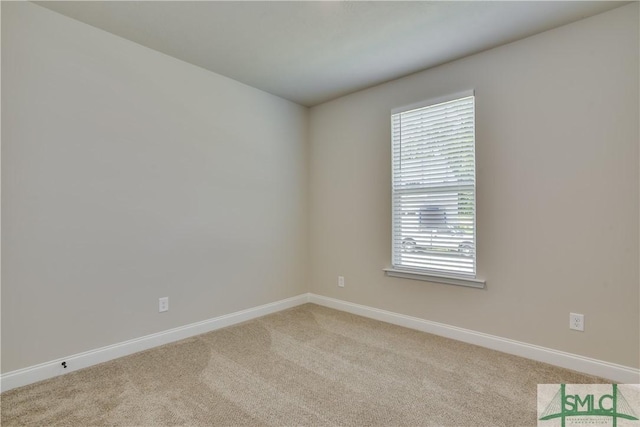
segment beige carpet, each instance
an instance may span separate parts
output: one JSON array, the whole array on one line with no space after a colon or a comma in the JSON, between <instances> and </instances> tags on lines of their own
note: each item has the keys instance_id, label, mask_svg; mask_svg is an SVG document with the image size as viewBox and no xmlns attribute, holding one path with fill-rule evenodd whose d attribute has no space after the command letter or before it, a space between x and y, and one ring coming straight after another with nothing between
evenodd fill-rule
<instances>
[{"instance_id":1,"label":"beige carpet","mask_svg":"<svg viewBox=\"0 0 640 427\"><path fill-rule=\"evenodd\" d=\"M72 426L110 425L271 426L326 425L361 426L437 425L444 426L523 426L536 424L536 384L541 383L594 383L606 381L536 362L310 304L302 306L241 324L133 355L1 394L2 426L26 425L41 426L63 425Z\"/></svg>"}]
</instances>

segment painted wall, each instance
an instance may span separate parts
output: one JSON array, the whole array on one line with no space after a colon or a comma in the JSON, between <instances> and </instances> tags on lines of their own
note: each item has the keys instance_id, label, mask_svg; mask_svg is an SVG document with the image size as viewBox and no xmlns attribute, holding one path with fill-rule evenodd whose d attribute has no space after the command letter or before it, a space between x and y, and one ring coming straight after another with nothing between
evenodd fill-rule
<instances>
[{"instance_id":1,"label":"painted wall","mask_svg":"<svg viewBox=\"0 0 640 427\"><path fill-rule=\"evenodd\" d=\"M307 109L140 46L28 3L2 2L2 373L296 295L307 291L638 368L639 364L639 170L638 3L517 42ZM381 269L390 265L390 150L389 113L392 108L470 88L477 90L478 273L489 284L482 290L385 277ZM585 313L586 332L568 331L568 312ZM170 312L157 313L157 298L170 296ZM346 288L337 288L337 275L346 275Z\"/></svg>"},{"instance_id":2,"label":"painted wall","mask_svg":"<svg viewBox=\"0 0 640 427\"><path fill-rule=\"evenodd\" d=\"M307 109L25 2L2 2L2 373L307 292ZM170 297L170 312L158 314L158 297Z\"/></svg>"},{"instance_id":3,"label":"painted wall","mask_svg":"<svg viewBox=\"0 0 640 427\"><path fill-rule=\"evenodd\" d=\"M638 368L639 364L640 333L639 282L639 84L638 3L634 4L342 98L312 108L310 125L311 159L310 195L311 289L314 293ZM382 270L391 264L390 109L467 89L476 89L478 276L488 281L484 290L386 277ZM568 330L569 311L585 314L585 333ZM346 276L346 288L337 288L337 275Z\"/></svg>"}]
</instances>

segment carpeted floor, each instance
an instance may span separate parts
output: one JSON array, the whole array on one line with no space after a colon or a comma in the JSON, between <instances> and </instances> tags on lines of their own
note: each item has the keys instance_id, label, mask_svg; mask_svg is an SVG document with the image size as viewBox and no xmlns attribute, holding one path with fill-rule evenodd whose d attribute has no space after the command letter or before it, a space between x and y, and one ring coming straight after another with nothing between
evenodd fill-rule
<instances>
[{"instance_id":1,"label":"carpeted floor","mask_svg":"<svg viewBox=\"0 0 640 427\"><path fill-rule=\"evenodd\" d=\"M312 425L371 426L536 426L536 387L538 383L595 383L607 381L502 353L310 304L289 310L150 350L1 394L1 426L91 426L95 425L146 426L175 425L202 426L289 426Z\"/></svg>"}]
</instances>

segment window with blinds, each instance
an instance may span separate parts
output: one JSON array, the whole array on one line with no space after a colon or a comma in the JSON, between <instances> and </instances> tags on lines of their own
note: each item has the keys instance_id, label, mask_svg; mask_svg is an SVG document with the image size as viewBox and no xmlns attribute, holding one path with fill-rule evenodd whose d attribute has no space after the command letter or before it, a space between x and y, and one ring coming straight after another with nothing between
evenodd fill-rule
<instances>
[{"instance_id":1,"label":"window with blinds","mask_svg":"<svg viewBox=\"0 0 640 427\"><path fill-rule=\"evenodd\" d=\"M443 100L392 111L392 137L393 181L392 186L393 214L392 263L394 268L436 275L471 277L475 278L476 271L475 186L475 100L473 91Z\"/></svg>"}]
</instances>

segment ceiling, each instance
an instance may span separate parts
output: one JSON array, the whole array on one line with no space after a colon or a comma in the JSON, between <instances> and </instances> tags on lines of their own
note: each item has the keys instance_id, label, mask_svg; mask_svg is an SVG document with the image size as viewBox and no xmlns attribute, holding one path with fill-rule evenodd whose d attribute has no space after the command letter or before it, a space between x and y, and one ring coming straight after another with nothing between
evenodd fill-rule
<instances>
[{"instance_id":1,"label":"ceiling","mask_svg":"<svg viewBox=\"0 0 640 427\"><path fill-rule=\"evenodd\" d=\"M348 1L258 2L234 1L45 1L37 4L148 47L305 106L312 106L346 94L388 81L618 7L629 2L537 1L490 2L486 1L392 1L388 2Z\"/></svg>"}]
</instances>

